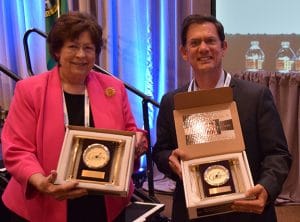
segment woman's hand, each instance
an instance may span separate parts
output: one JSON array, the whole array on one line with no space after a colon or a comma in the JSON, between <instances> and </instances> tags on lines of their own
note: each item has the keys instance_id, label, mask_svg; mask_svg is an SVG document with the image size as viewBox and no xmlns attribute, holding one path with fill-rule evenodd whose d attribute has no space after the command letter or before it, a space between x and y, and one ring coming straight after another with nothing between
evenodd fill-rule
<instances>
[{"instance_id":1,"label":"woman's hand","mask_svg":"<svg viewBox=\"0 0 300 222\"><path fill-rule=\"evenodd\" d=\"M77 188L78 182L74 181L71 181L64 184L58 185L54 184L54 182L57 176L57 172L53 170L47 177L44 176L40 173L34 174L30 177L29 182L35 189L44 194L50 195L51 196L58 200L72 199L80 197L88 194L87 189Z\"/></svg>"},{"instance_id":2,"label":"woman's hand","mask_svg":"<svg viewBox=\"0 0 300 222\"><path fill-rule=\"evenodd\" d=\"M267 202L268 196L268 194L266 190L262 185L258 184L246 192L246 198L250 198L248 199L238 200L234 201L233 206L232 204L232 209L236 211L243 212L254 213L261 214L263 211Z\"/></svg>"},{"instance_id":3,"label":"woman's hand","mask_svg":"<svg viewBox=\"0 0 300 222\"><path fill-rule=\"evenodd\" d=\"M143 132L137 131L139 132L136 132L135 149L135 159L137 159L147 151L148 147L148 143L145 133Z\"/></svg>"}]
</instances>

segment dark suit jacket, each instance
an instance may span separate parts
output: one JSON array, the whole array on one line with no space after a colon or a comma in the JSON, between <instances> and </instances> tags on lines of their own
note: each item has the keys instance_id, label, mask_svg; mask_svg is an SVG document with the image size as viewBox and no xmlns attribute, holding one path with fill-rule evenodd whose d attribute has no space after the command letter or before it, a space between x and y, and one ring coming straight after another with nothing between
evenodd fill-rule
<instances>
[{"instance_id":1,"label":"dark suit jacket","mask_svg":"<svg viewBox=\"0 0 300 222\"><path fill-rule=\"evenodd\" d=\"M280 118L275 106L271 92L267 87L247 81L232 78L230 85L233 90L233 98L237 105L242 130L248 159L254 182L254 185L258 183L264 186L269 195L269 203L266 207L263 215L240 213L232 213L200 219L198 221L232 221L249 221L253 222L266 221L276 221L275 209L273 204L280 191L289 171L291 163L291 157L289 153ZM182 182L171 170L168 163L168 158L173 149L177 148L177 143L176 134L173 116L174 104L173 98L176 93L188 91L188 84L185 87L178 89L163 96L157 120L157 141L153 149L153 158L159 170L177 182L175 191L173 197L173 221L183 222L188 220Z\"/></svg>"}]
</instances>

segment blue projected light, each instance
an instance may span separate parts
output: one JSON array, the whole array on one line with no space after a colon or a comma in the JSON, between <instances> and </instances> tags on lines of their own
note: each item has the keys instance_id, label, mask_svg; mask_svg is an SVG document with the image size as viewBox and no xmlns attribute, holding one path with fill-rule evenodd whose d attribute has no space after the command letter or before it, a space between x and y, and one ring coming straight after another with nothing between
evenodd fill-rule
<instances>
[{"instance_id":1,"label":"blue projected light","mask_svg":"<svg viewBox=\"0 0 300 222\"><path fill-rule=\"evenodd\" d=\"M166 77L165 79L166 73L166 60L164 59L160 59L159 64L159 72L160 74L158 78L159 78L158 84L159 86L157 90L158 90L158 98L161 98L165 92L166 90ZM167 51L166 48L166 34L167 36L166 29L166 24L163 22L161 23L160 24L160 41L159 39L160 45L159 51L160 53L160 58L166 58L166 56L167 56L165 52ZM160 6L160 19L161 21L164 21L166 10L166 8L165 1L161 1Z\"/></svg>"},{"instance_id":2,"label":"blue projected light","mask_svg":"<svg viewBox=\"0 0 300 222\"><path fill-rule=\"evenodd\" d=\"M23 44L22 42L24 34L28 29L33 28L38 28L44 31L44 2L40 1L1 1L0 7L3 12L1 16L4 22L3 26L6 27L4 33L6 41L5 42L6 46L5 48L9 51L6 62L9 67L17 73L21 73L20 74L22 78L27 77L25 67L25 56L22 50L23 48ZM36 69L38 72L45 71L45 67L41 67L43 55L45 47L45 39L40 38L33 41L29 39L30 54L32 58L33 66L38 66L39 69Z\"/></svg>"},{"instance_id":3,"label":"blue projected light","mask_svg":"<svg viewBox=\"0 0 300 222\"><path fill-rule=\"evenodd\" d=\"M108 69L112 70L112 72L122 80L152 98L153 98L153 92L155 90L153 83L153 58L152 31L151 16L150 12L152 3L148 0L138 1L133 2L129 1L113 1L108 4L108 10L112 13L108 13L109 17L107 18L109 30L108 28L107 48L109 51L110 63ZM143 121L142 100L141 98L131 93L127 93L129 98L132 110L138 126L143 129ZM149 114L150 126L152 129L154 120L153 107L149 103ZM145 157L141 158L141 169L146 167ZM132 16L127 16L129 11Z\"/></svg>"}]
</instances>

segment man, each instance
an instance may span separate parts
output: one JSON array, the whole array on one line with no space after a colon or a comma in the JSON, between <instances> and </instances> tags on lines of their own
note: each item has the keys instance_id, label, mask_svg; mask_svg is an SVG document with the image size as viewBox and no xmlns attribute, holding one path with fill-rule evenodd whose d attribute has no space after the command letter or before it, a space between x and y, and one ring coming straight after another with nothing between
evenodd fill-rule
<instances>
[{"instance_id":1,"label":"man","mask_svg":"<svg viewBox=\"0 0 300 222\"><path fill-rule=\"evenodd\" d=\"M246 81L235 79L223 70L222 63L222 59L227 48L224 31L222 24L213 17L209 16L195 15L191 15L186 17L183 23L181 35L181 44L180 51L184 60L190 64L193 70L194 77L192 81L184 87L168 93L162 98L161 105L157 121L157 141L153 150L153 158L159 170L176 181L176 188L173 195L173 206L172 219L176 222L183 222L189 220L185 201L180 164L179 160L185 156L184 152L178 148L173 116L174 104L173 96L179 92L193 91L228 86L232 87L234 101L236 102L242 129L247 155L255 186L246 192L246 196L254 196L256 199L235 201L232 205L233 212L226 214L201 218L194 221L242 221L269 222L276 221L276 215L274 205L274 201L279 193L290 169L291 160L281 122L270 91L264 86Z\"/></svg>"}]
</instances>

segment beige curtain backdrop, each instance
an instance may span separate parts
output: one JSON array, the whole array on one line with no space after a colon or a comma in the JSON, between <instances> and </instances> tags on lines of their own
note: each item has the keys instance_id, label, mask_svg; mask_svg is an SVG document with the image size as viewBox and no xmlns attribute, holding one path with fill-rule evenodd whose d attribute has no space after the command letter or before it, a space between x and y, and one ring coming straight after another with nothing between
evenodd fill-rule
<instances>
[{"instance_id":1,"label":"beige curtain backdrop","mask_svg":"<svg viewBox=\"0 0 300 222\"><path fill-rule=\"evenodd\" d=\"M284 203L293 204L300 203L300 165L299 160L300 155L299 151L300 143L300 96L300 74L294 73L282 74L271 72L264 72L256 73L244 72L242 73L238 73L232 74L236 77L250 81L259 83L269 87L272 93L283 124L284 129L288 143L289 149L292 155L293 159L291 170L287 179L284 185L282 192L277 200L278 204Z\"/></svg>"}]
</instances>

